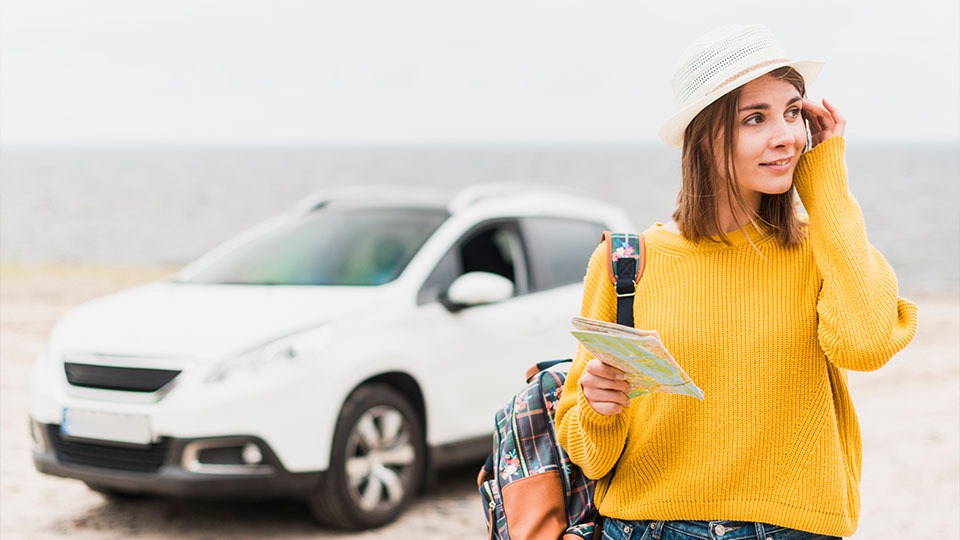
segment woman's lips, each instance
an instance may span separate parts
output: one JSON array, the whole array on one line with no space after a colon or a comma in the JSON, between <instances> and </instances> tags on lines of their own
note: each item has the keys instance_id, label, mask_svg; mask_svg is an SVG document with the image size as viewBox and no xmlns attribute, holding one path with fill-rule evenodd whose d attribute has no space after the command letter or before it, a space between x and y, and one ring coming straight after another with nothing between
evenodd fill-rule
<instances>
[{"instance_id":1,"label":"woman's lips","mask_svg":"<svg viewBox=\"0 0 960 540\"><path fill-rule=\"evenodd\" d=\"M788 170L791 166L793 159L791 156L790 158L786 158L768 162L760 163L762 167L778 171L784 170Z\"/></svg>"}]
</instances>

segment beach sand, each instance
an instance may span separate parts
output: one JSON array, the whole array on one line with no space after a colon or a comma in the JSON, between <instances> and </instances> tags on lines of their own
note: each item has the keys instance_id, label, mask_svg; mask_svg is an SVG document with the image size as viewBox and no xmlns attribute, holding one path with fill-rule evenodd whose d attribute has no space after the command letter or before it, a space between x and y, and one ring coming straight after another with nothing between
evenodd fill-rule
<instances>
[{"instance_id":1,"label":"beach sand","mask_svg":"<svg viewBox=\"0 0 960 540\"><path fill-rule=\"evenodd\" d=\"M437 486L420 498L396 523L379 530L353 534L330 532L315 526L304 508L295 502L249 502L169 500L150 498L110 500L86 488L81 482L42 475L33 468L27 418L28 402L27 384L32 363L57 319L70 307L100 295L171 274L167 269L74 265L5 263L0 268L0 536L4 540L29 539L247 539L437 539L485 538L482 509L474 484L475 467L467 467L443 473ZM883 538L939 539L960 537L960 294L913 298L920 306L920 328L913 343L876 373L851 373L851 385L863 432L862 517L855 540Z\"/></svg>"}]
</instances>

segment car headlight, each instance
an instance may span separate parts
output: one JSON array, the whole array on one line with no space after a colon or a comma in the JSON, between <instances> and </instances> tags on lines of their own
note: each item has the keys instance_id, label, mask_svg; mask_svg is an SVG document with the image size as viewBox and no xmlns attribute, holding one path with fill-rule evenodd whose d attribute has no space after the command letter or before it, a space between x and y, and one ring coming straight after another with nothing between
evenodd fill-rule
<instances>
[{"instance_id":1,"label":"car headlight","mask_svg":"<svg viewBox=\"0 0 960 540\"><path fill-rule=\"evenodd\" d=\"M285 337L254 348L218 364L205 379L205 382L218 382L237 377L250 376L257 377L268 373L276 373L300 363L307 357L327 344L330 337L331 331L329 327L325 327Z\"/></svg>"}]
</instances>

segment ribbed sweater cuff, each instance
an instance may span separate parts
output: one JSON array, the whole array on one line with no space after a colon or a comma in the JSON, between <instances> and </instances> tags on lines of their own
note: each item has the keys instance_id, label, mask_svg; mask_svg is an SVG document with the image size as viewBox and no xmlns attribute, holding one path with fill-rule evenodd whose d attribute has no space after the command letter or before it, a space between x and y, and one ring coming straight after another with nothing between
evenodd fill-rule
<instances>
[{"instance_id":1,"label":"ribbed sweater cuff","mask_svg":"<svg viewBox=\"0 0 960 540\"><path fill-rule=\"evenodd\" d=\"M625 414L626 408L618 414L614 415L603 415L594 410L584 395L582 388L579 388L577 397L578 401L578 417L581 426L593 439L610 437L614 436L618 431L625 430L627 426Z\"/></svg>"},{"instance_id":2,"label":"ribbed sweater cuff","mask_svg":"<svg viewBox=\"0 0 960 540\"><path fill-rule=\"evenodd\" d=\"M845 155L845 139L841 136L835 136L824 141L803 156L799 162L794 177L795 185L808 213L812 216L816 213L844 214L848 212L848 180ZM842 193L844 197L837 197Z\"/></svg>"}]
</instances>

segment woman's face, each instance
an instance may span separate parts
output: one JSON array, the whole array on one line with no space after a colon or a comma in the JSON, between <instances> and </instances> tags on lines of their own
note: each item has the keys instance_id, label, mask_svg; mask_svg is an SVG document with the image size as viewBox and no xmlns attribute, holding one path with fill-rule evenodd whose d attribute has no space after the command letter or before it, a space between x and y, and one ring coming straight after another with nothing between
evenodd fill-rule
<instances>
[{"instance_id":1,"label":"woman's face","mask_svg":"<svg viewBox=\"0 0 960 540\"><path fill-rule=\"evenodd\" d=\"M737 106L737 131L734 155L734 168L741 193L746 201L754 201L759 206L760 194L778 194L786 192L792 185L793 174L806 142L806 132L802 115L802 98L800 92L790 83L768 74L744 85L741 89Z\"/></svg>"}]
</instances>

